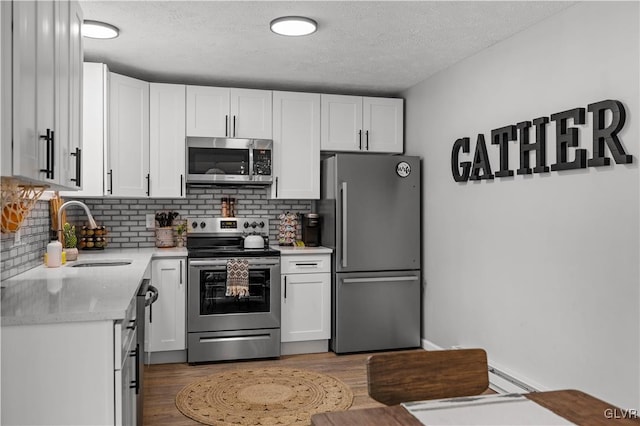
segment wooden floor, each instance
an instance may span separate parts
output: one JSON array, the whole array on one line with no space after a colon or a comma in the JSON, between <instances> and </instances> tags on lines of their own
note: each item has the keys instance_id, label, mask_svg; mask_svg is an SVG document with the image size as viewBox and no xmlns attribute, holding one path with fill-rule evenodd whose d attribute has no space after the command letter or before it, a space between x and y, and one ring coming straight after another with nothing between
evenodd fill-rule
<instances>
[{"instance_id":1,"label":"wooden floor","mask_svg":"<svg viewBox=\"0 0 640 426\"><path fill-rule=\"evenodd\" d=\"M281 367L306 369L330 375L341 380L350 387L354 395L352 409L382 406L367 395L366 367L365 362L369 354L336 355L331 353L295 355L283 356L279 359L225 363L214 363L191 366L185 363L179 364L165 364L145 366L144 375L144 425L155 426L171 425L184 426L196 426L201 424L186 417L178 411L175 405L175 397L179 390L194 380L228 370L246 367Z\"/></svg>"}]
</instances>

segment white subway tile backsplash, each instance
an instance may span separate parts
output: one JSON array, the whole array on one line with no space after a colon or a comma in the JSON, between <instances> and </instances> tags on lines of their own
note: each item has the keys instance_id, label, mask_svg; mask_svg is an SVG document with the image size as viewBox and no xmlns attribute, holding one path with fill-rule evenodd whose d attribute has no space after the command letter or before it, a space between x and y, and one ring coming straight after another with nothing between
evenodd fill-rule
<instances>
[{"instance_id":1,"label":"white subway tile backsplash","mask_svg":"<svg viewBox=\"0 0 640 426\"><path fill-rule=\"evenodd\" d=\"M108 234L108 247L119 248L153 247L155 245L154 230L146 228L146 214L153 214L157 211L177 211L183 216L219 216L221 209L221 199L226 196L236 198L236 216L267 216L270 220L270 244L277 244L278 216L283 212L289 211L302 213L311 211L312 200L273 200L268 198L269 188L221 188L189 187L185 199L122 199L110 198L102 199L90 198L86 199L78 198L88 206L99 225L107 226ZM21 241L16 244L14 234L2 234L1 243L1 280L7 279L41 264L50 236L49 232L50 226L49 205L48 201L39 201L23 224L21 230ZM79 229L88 222L82 209L71 208L66 210L67 220Z\"/></svg>"},{"instance_id":2,"label":"white subway tile backsplash","mask_svg":"<svg viewBox=\"0 0 640 426\"><path fill-rule=\"evenodd\" d=\"M236 216L267 216L271 220L270 233L270 243L277 244L278 215L285 211L304 212L311 212L312 200L273 200L268 198L268 188L222 188L188 187L185 199L79 199L87 204L98 223L108 228L108 247L151 247L155 245L154 230L146 228L146 214L153 214L157 211L176 211L182 216L219 216L221 211L221 200L225 195L236 199ZM86 217L81 209L68 209L67 220L79 227L86 224Z\"/></svg>"}]
</instances>

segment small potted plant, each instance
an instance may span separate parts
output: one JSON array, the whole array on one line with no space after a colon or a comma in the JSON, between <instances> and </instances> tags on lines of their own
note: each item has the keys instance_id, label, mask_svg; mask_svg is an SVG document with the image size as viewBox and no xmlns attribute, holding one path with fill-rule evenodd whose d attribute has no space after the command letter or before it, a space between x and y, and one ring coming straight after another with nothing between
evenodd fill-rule
<instances>
[{"instance_id":1,"label":"small potted plant","mask_svg":"<svg viewBox=\"0 0 640 426\"><path fill-rule=\"evenodd\" d=\"M176 227L177 238L176 242L177 247L183 247L184 243L184 239L187 227L187 226L186 222L180 222Z\"/></svg>"},{"instance_id":2,"label":"small potted plant","mask_svg":"<svg viewBox=\"0 0 640 426\"><path fill-rule=\"evenodd\" d=\"M63 227L64 246L64 250L66 253L66 257L67 261L72 261L77 260L78 254L77 243L77 239L75 231L75 226L70 225L69 223L65 223Z\"/></svg>"}]
</instances>

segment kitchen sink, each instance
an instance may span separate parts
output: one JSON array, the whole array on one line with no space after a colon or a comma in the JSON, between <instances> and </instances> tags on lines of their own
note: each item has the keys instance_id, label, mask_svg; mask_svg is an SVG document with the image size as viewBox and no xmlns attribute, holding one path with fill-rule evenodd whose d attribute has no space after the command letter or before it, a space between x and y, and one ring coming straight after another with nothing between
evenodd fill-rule
<instances>
[{"instance_id":1,"label":"kitchen sink","mask_svg":"<svg viewBox=\"0 0 640 426\"><path fill-rule=\"evenodd\" d=\"M95 260L75 262L72 266L71 264L70 267L94 267L117 266L122 266L131 264L133 260L125 259L114 259L110 260Z\"/></svg>"}]
</instances>

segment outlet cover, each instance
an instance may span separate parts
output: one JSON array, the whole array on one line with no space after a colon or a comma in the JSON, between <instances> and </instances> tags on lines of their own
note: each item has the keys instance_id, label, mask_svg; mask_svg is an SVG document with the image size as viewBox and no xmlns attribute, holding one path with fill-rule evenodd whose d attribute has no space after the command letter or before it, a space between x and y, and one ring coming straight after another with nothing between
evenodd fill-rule
<instances>
[{"instance_id":1,"label":"outlet cover","mask_svg":"<svg viewBox=\"0 0 640 426\"><path fill-rule=\"evenodd\" d=\"M146 227L147 229L151 229L155 228L155 215L153 214L146 214Z\"/></svg>"}]
</instances>

